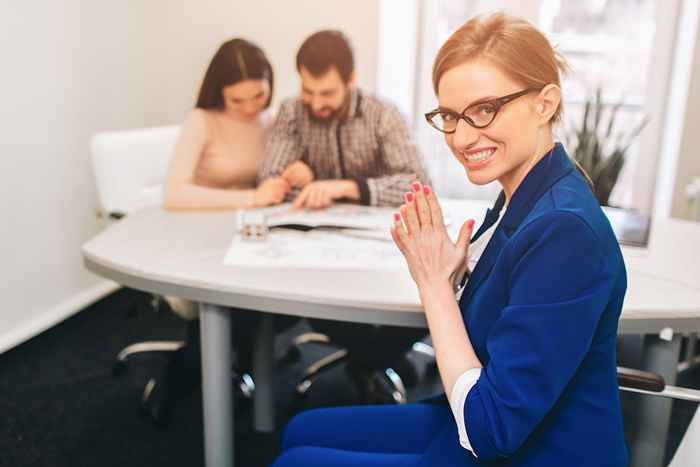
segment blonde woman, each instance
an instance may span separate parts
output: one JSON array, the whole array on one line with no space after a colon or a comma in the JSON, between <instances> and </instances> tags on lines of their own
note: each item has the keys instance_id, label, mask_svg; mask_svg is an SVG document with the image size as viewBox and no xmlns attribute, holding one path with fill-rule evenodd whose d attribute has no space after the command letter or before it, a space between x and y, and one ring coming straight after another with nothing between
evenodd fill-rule
<instances>
[{"instance_id":1,"label":"blonde woman","mask_svg":"<svg viewBox=\"0 0 700 467\"><path fill-rule=\"evenodd\" d=\"M474 220L466 220L455 243L447 236L436 196L429 186L415 185L395 217L392 234L417 285L436 352L445 398L418 404L324 409L303 413L291 421L283 435L282 454L274 466L434 466L505 465L514 467L625 466L627 461L616 377L615 337L626 286L626 275L620 249L610 226L586 182L561 145L553 140L552 127L561 114L560 74L566 66L541 33L525 21L501 14L471 19L447 40L434 61L433 82L440 106L425 117L442 134L456 159L463 165L469 182L481 185L497 180L503 190L474 235ZM484 250L473 270L468 271L466 257L469 250Z\"/></svg>"}]
</instances>

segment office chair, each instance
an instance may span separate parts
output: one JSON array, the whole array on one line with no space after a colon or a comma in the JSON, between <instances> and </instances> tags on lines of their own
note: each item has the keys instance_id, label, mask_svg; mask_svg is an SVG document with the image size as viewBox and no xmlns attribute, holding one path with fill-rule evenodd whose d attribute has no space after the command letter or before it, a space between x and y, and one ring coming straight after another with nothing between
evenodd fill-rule
<instances>
[{"instance_id":1,"label":"office chair","mask_svg":"<svg viewBox=\"0 0 700 467\"><path fill-rule=\"evenodd\" d=\"M100 205L100 216L111 222L115 222L132 212L143 208L162 204L163 192L163 184L179 129L178 125L97 133L92 137L90 145L92 162ZM120 351L116 357L113 371L116 376L126 370L126 363L134 355L153 352L174 352L184 346L185 341L150 341L131 344ZM159 312L170 309L163 297L148 294L148 308ZM147 395L148 384L144 394Z\"/></svg>"},{"instance_id":2,"label":"office chair","mask_svg":"<svg viewBox=\"0 0 700 467\"><path fill-rule=\"evenodd\" d=\"M163 205L163 185L179 131L179 126L156 127L97 133L91 139L91 154L102 215L112 223L132 212L146 207ZM157 378L151 378L145 386L141 403L146 415L159 424L166 424L170 398L152 397L158 390L155 386L170 388L163 390L171 395L182 390L182 386L194 384L189 378L171 378L184 359L190 371L199 348L198 342L199 328L197 320L191 320L190 305L176 298L146 294L149 298L151 308L157 311L172 310L182 317L188 319L188 338L180 341L158 341L140 342L129 345L117 355L114 368L115 375L125 371L127 361L135 355L150 352L170 352L171 356L162 371L166 380L174 379L173 383L156 384ZM237 391L246 398L251 398L255 388L253 378L247 374L235 374ZM197 352L184 352L190 338Z\"/></svg>"},{"instance_id":3,"label":"office chair","mask_svg":"<svg viewBox=\"0 0 700 467\"><path fill-rule=\"evenodd\" d=\"M676 386L666 385L664 378L654 373L630 369L623 367L617 367L618 382L620 390L676 400L687 400L700 404L700 390L685 388ZM697 410L668 467L688 467L695 466L697 461L700 457L700 410Z\"/></svg>"}]
</instances>

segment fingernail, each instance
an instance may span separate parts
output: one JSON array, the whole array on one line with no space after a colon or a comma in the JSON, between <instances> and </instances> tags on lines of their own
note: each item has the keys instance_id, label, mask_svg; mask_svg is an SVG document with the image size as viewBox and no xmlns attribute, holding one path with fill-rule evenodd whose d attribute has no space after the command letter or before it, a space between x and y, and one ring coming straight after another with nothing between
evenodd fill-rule
<instances>
[{"instance_id":1,"label":"fingernail","mask_svg":"<svg viewBox=\"0 0 700 467\"><path fill-rule=\"evenodd\" d=\"M412 202L414 197L413 193L409 193L411 192L405 194L405 198L407 202Z\"/></svg>"},{"instance_id":2,"label":"fingernail","mask_svg":"<svg viewBox=\"0 0 700 467\"><path fill-rule=\"evenodd\" d=\"M431 191L429 186L425 185L424 187L423 185L423 191L425 195L429 195Z\"/></svg>"},{"instance_id":3,"label":"fingernail","mask_svg":"<svg viewBox=\"0 0 700 467\"><path fill-rule=\"evenodd\" d=\"M394 220L398 222L401 218L399 213L394 213Z\"/></svg>"},{"instance_id":4,"label":"fingernail","mask_svg":"<svg viewBox=\"0 0 700 467\"><path fill-rule=\"evenodd\" d=\"M412 187L415 192L419 192L420 190L420 183L418 182L414 182L412 185Z\"/></svg>"},{"instance_id":5,"label":"fingernail","mask_svg":"<svg viewBox=\"0 0 700 467\"><path fill-rule=\"evenodd\" d=\"M474 224L475 224L475 220L472 219L468 221L468 226L469 228L473 228Z\"/></svg>"}]
</instances>

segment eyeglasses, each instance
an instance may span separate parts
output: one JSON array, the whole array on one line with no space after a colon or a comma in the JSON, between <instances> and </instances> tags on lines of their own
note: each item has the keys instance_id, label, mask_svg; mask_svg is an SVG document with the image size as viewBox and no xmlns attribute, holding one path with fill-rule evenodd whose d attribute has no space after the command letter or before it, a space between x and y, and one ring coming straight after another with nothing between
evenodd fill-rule
<instances>
[{"instance_id":1,"label":"eyeglasses","mask_svg":"<svg viewBox=\"0 0 700 467\"><path fill-rule=\"evenodd\" d=\"M437 130L447 134L451 134L455 132L460 119L462 119L471 126L478 129L483 129L490 125L493 121L501 108L506 104L537 89L533 88L529 88L524 90L495 99L470 105L460 113L445 109L438 108L425 114L425 117L428 123Z\"/></svg>"}]
</instances>

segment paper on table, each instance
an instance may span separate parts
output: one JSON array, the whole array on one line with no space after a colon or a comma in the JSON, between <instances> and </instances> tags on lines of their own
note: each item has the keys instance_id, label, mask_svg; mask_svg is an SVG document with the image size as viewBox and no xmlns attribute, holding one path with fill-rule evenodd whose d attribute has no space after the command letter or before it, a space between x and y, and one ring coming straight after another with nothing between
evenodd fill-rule
<instances>
[{"instance_id":1,"label":"paper on table","mask_svg":"<svg viewBox=\"0 0 700 467\"><path fill-rule=\"evenodd\" d=\"M303 232L282 229L271 231L265 242L244 241L237 238L231 243L224 260L224 264L233 266L256 267L294 268L361 270L394 269L402 269L406 267L403 257L398 249L393 243L367 238L361 238L327 230Z\"/></svg>"},{"instance_id":2,"label":"paper on table","mask_svg":"<svg viewBox=\"0 0 700 467\"><path fill-rule=\"evenodd\" d=\"M333 230L316 228L307 232L302 232L283 228L271 230L266 241L245 241L236 236L224 257L224 264L233 266L256 267L334 269L361 270L394 269L406 269L404 258L392 240L389 231L396 208L381 208L352 205L338 205L323 211L289 211L289 204L276 207L252 210L256 216L264 215L268 226L292 225L329 226L340 227ZM442 205L450 238L456 239L460 225L450 225L450 207ZM477 213L460 213L461 217Z\"/></svg>"}]
</instances>

